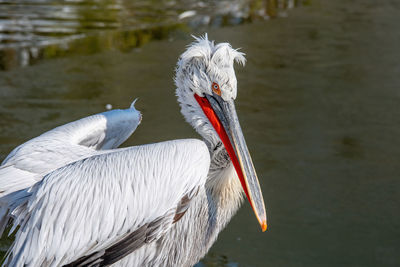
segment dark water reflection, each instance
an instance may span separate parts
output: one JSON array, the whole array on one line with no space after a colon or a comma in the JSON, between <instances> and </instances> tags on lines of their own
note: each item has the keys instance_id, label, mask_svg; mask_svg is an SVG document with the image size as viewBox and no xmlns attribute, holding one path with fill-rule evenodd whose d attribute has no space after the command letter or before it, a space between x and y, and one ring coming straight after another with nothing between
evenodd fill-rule
<instances>
[{"instance_id":1,"label":"dark water reflection","mask_svg":"<svg viewBox=\"0 0 400 267\"><path fill-rule=\"evenodd\" d=\"M286 15L285 10L297 6L306 1L292 0L227 0L223 1L215 0L198 1L192 0L160 0L156 1L130 0L10 0L0 1L0 69L7 70L17 66L25 66L33 63L40 59L60 56L70 52L91 53L111 49L117 49L127 51L151 40L164 38L172 31L178 28L183 29L196 28L208 26L218 27L226 25L235 25L248 21Z\"/></svg>"},{"instance_id":2,"label":"dark water reflection","mask_svg":"<svg viewBox=\"0 0 400 267\"><path fill-rule=\"evenodd\" d=\"M263 188L269 221L269 230L262 234L249 206L245 204L220 237L200 266L400 266L400 173L399 168L400 148L400 79L400 34L398 30L400 5L397 1L375 1L355 0L344 4L337 1L323 0L292 10L287 18L268 21L259 21L232 27L207 28L210 37L219 41L228 41L246 52L248 61L245 68L237 68L239 88L237 103L238 114ZM137 106L144 114L143 122L126 146L179 138L196 137L195 133L183 120L176 103L172 76L177 57L191 40L188 34L168 34L163 41L151 42L141 48L127 51L109 50L94 54L83 53L44 61L33 66L0 72L0 158L4 158L15 146L55 126L105 109L107 103L116 107L126 107L135 97L140 97ZM3 239L1 249L6 250L8 242Z\"/></svg>"}]
</instances>

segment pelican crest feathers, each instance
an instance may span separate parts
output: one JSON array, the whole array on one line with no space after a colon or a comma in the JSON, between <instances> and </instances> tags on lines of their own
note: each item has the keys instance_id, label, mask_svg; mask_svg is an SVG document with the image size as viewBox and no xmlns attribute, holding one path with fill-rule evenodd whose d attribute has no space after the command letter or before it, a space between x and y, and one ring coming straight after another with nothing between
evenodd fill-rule
<instances>
[{"instance_id":1,"label":"pelican crest feathers","mask_svg":"<svg viewBox=\"0 0 400 267\"><path fill-rule=\"evenodd\" d=\"M222 93L221 96L224 100L235 99L237 94L237 82L234 70L234 62L244 65L246 61L244 54L236 49L233 49L229 43L220 43L215 46L214 41L209 41L206 33L204 36L200 37L193 36L195 40L180 57L177 65L175 83L177 87L188 88L193 92L203 97L205 93L211 94L211 87L213 82L218 82L220 88Z\"/></svg>"}]
</instances>

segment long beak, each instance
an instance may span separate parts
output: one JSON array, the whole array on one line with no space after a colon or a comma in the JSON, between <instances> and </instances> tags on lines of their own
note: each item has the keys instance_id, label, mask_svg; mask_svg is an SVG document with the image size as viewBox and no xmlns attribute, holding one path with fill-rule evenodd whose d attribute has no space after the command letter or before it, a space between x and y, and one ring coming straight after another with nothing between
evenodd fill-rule
<instances>
[{"instance_id":1,"label":"long beak","mask_svg":"<svg viewBox=\"0 0 400 267\"><path fill-rule=\"evenodd\" d=\"M260 224L263 232L267 229L267 222L264 202L255 169L244 138L239 122L233 100L229 101L224 101L219 95L213 94L200 97L196 94L194 96L221 139L231 159L240 180L242 186Z\"/></svg>"}]
</instances>

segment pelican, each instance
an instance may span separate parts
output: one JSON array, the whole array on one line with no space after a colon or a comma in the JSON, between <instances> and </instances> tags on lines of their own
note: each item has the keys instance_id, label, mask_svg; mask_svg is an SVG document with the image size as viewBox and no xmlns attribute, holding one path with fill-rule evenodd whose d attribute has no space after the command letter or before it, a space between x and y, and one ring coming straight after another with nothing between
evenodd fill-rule
<instances>
[{"instance_id":1,"label":"pelican","mask_svg":"<svg viewBox=\"0 0 400 267\"><path fill-rule=\"evenodd\" d=\"M193 266L204 256L237 210L246 196L263 231L267 228L265 207L257 176L240 127L234 104L237 92L237 82L233 66L235 62L245 65L244 54L234 49L227 43L215 44L205 36L196 39L179 58L175 74L176 93L184 118L202 136L202 140L192 139L176 140L124 148L118 148L135 130L141 121L141 115L132 104L130 108L123 110L113 110L95 115L58 127L31 140L13 150L0 167L0 227L1 233L9 221L13 220L13 227L10 232L16 231L15 239L8 252L4 265L13 266Z\"/></svg>"}]
</instances>

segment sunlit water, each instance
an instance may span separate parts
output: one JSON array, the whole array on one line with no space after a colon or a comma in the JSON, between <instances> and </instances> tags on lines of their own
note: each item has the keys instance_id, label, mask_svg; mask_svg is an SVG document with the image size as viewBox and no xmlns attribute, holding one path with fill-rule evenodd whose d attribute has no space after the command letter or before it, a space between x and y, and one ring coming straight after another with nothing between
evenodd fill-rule
<instances>
[{"instance_id":1,"label":"sunlit water","mask_svg":"<svg viewBox=\"0 0 400 267\"><path fill-rule=\"evenodd\" d=\"M400 155L400 79L399 51L400 43L399 18L400 4L396 1L370 1L360 0L343 2L324 0L291 10L288 17L220 28L206 27L210 37L219 41L229 41L235 47L241 47L248 60L246 67L237 67L239 90L237 101L238 115L261 182L268 214L269 230L262 234L247 202L229 224L200 266L400 266L400 172L398 166ZM175 99L172 77L177 58L192 39L183 29L167 33L164 40L151 42L139 47L122 51L113 49L93 54L79 53L40 61L32 66L0 73L0 154L3 159L15 146L53 127L84 116L105 110L107 104L117 107L127 107L134 98L139 97L137 107L144 115L143 122L125 146L179 138L196 137L192 129L184 122ZM2 249L6 250L9 242L3 238Z\"/></svg>"},{"instance_id":2,"label":"sunlit water","mask_svg":"<svg viewBox=\"0 0 400 267\"><path fill-rule=\"evenodd\" d=\"M128 51L153 39L159 39L166 38L170 32L178 28L190 30L206 27L220 27L226 25L235 25L259 19L263 20L276 17L285 16L287 10L308 2L304 0L206 0L202 1L192 0L161 0L155 1L137 0L0 0L0 69L7 70L17 66L26 66L34 63L41 59L55 57L73 53L87 54L112 49Z\"/></svg>"}]
</instances>

